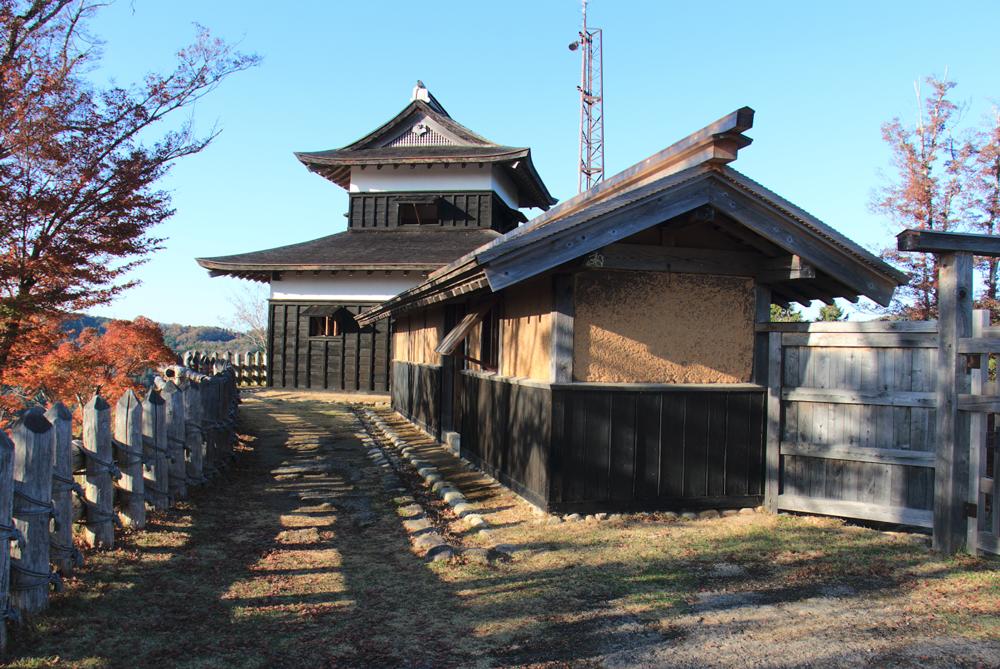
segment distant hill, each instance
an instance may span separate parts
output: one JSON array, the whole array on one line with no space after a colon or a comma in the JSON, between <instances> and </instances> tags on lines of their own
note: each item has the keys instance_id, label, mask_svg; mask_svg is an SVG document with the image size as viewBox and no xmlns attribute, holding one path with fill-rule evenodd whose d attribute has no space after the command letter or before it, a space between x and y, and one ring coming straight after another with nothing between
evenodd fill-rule
<instances>
[{"instance_id":1,"label":"distant hill","mask_svg":"<svg viewBox=\"0 0 1000 669\"><path fill-rule=\"evenodd\" d=\"M179 354L192 350L213 353L229 351L240 352L257 352L255 348L239 333L225 328L210 326L191 326L160 323L166 345ZM67 321L66 328L70 339L75 339L84 328L91 327L103 332L113 319L83 314L79 314L73 320Z\"/></svg>"}]
</instances>

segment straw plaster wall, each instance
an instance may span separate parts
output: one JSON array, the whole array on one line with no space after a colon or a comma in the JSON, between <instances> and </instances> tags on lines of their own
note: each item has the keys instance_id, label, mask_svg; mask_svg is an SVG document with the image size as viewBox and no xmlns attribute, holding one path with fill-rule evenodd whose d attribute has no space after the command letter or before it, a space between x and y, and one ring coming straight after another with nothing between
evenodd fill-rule
<instances>
[{"instance_id":1,"label":"straw plaster wall","mask_svg":"<svg viewBox=\"0 0 1000 669\"><path fill-rule=\"evenodd\" d=\"M749 381L752 369L754 326L754 288L752 278L669 273L593 270L577 275L575 287L574 379L592 382L735 383Z\"/></svg>"},{"instance_id":2,"label":"straw plaster wall","mask_svg":"<svg viewBox=\"0 0 1000 669\"><path fill-rule=\"evenodd\" d=\"M441 364L441 355L434 352L443 337L443 314L440 307L409 315L396 320L395 325L393 355L394 360L433 364Z\"/></svg>"},{"instance_id":3,"label":"straw plaster wall","mask_svg":"<svg viewBox=\"0 0 1000 669\"><path fill-rule=\"evenodd\" d=\"M551 294L551 277L522 284L504 293L504 317L501 324L503 340L501 374L547 381L550 375L549 366Z\"/></svg>"}]
</instances>

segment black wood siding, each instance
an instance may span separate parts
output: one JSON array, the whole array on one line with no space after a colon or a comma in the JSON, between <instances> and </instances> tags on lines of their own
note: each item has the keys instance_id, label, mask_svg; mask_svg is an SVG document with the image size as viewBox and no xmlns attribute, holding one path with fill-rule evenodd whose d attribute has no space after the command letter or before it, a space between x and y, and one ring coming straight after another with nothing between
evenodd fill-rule
<instances>
[{"instance_id":1,"label":"black wood siding","mask_svg":"<svg viewBox=\"0 0 1000 669\"><path fill-rule=\"evenodd\" d=\"M758 505L762 499L764 484L765 396L762 390L641 392L625 390L570 390L563 388L552 391L552 484L549 496L550 511L594 511L717 508Z\"/></svg>"},{"instance_id":2,"label":"black wood siding","mask_svg":"<svg viewBox=\"0 0 1000 669\"><path fill-rule=\"evenodd\" d=\"M461 453L468 459L534 504L544 507L548 496L550 429L552 416L552 392L548 389L513 384L473 375L464 374L461 383L462 400L461 421Z\"/></svg>"},{"instance_id":3,"label":"black wood siding","mask_svg":"<svg viewBox=\"0 0 1000 669\"><path fill-rule=\"evenodd\" d=\"M419 192L368 193L350 193L349 227L356 229L381 229L398 227L398 204L396 199L422 195L439 196L441 200L439 207L439 228L478 229L493 229L503 233L513 229L521 219L517 211L510 208L494 191L468 192ZM420 229L434 228L434 225L421 225Z\"/></svg>"},{"instance_id":4,"label":"black wood siding","mask_svg":"<svg viewBox=\"0 0 1000 669\"><path fill-rule=\"evenodd\" d=\"M392 361L393 375L391 397L393 409L418 425L437 439L441 439L441 366L399 361Z\"/></svg>"},{"instance_id":5,"label":"black wood siding","mask_svg":"<svg viewBox=\"0 0 1000 669\"><path fill-rule=\"evenodd\" d=\"M303 315L304 310L315 303L271 302L269 306L269 387L321 390L387 392L389 388L390 333L386 322L352 332L345 332L336 337L309 337L309 316ZM374 305L368 304L342 305L355 315Z\"/></svg>"}]
</instances>

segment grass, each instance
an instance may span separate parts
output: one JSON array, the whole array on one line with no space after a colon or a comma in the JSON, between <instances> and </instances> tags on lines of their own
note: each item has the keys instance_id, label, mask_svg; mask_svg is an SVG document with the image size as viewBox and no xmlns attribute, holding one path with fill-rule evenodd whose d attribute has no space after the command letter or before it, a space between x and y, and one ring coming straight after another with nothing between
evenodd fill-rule
<instances>
[{"instance_id":1,"label":"grass","mask_svg":"<svg viewBox=\"0 0 1000 669\"><path fill-rule=\"evenodd\" d=\"M497 528L492 538L472 533L442 505L434 506L431 519L444 534L468 547L510 542L523 548L512 560L483 564L459 559L446 563L426 563L410 547L396 503L369 468L357 487L377 491L369 498L376 522L360 529L338 508L303 508L288 495L299 482L274 482L267 450L287 441L291 430L306 429L280 457L314 457L316 448L343 448L355 430L345 414L322 402L273 404L255 397L245 403L258 435L231 472L167 512L151 513L146 531L120 534L115 550L88 554L87 564L68 580L66 593L53 596L51 611L13 633L8 667L436 667L571 666L597 654L608 625L637 624L667 640L677 619L690 613L707 590L753 594L771 601L801 601L829 588L846 588L857 597L902 608L924 631L1000 642L1000 571L996 562L968 557L945 558L928 550L923 542L825 518L756 515L692 522L677 521L658 514L643 514L613 521L547 524L510 493L499 489L477 503ZM318 539L309 543L283 543L281 532L315 526Z\"/></svg>"}]
</instances>

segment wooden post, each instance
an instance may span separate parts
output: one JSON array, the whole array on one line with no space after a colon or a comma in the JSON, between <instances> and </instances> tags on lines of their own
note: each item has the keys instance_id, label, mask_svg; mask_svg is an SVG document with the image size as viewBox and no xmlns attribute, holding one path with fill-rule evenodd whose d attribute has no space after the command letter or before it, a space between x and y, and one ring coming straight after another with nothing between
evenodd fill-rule
<instances>
[{"instance_id":1,"label":"wooden post","mask_svg":"<svg viewBox=\"0 0 1000 669\"><path fill-rule=\"evenodd\" d=\"M148 464L145 470L145 480L144 484L149 504L154 510L164 510L170 507L169 488L169 452L166 435L166 409L164 400L157 390L151 388L142 405L143 412L142 425L144 450Z\"/></svg>"},{"instance_id":2,"label":"wooden post","mask_svg":"<svg viewBox=\"0 0 1000 669\"><path fill-rule=\"evenodd\" d=\"M101 396L95 395L83 410L83 445L86 458L85 495L87 501L85 534L85 540L91 546L101 549L111 549L114 544L114 523L112 465L113 454L111 432L111 407Z\"/></svg>"},{"instance_id":3,"label":"wooden post","mask_svg":"<svg viewBox=\"0 0 1000 669\"><path fill-rule=\"evenodd\" d=\"M768 388L767 423L765 463L765 494L764 505L772 513L776 513L778 508L778 497L780 493L780 449L782 409L781 404L782 372L782 333L773 331L769 336L768 343L767 372ZM759 362L755 359L755 365Z\"/></svg>"},{"instance_id":4,"label":"wooden post","mask_svg":"<svg viewBox=\"0 0 1000 669\"><path fill-rule=\"evenodd\" d=\"M216 376L219 389L217 404L217 420L221 427L219 431L218 452L219 456L227 466L232 460L233 455L232 444L232 425L230 417L232 386L232 367L224 367Z\"/></svg>"},{"instance_id":5,"label":"wooden post","mask_svg":"<svg viewBox=\"0 0 1000 669\"><path fill-rule=\"evenodd\" d=\"M977 513L967 518L967 551L974 556L979 555L979 531L985 520L985 495L980 495L980 480L985 463L982 458L988 438L987 427L987 413L976 411L969 416L970 427L969 475L968 502L977 507ZM989 354L982 354L978 368L970 369L970 393L974 395L983 395L983 380L988 380ZM978 309L973 311L972 338L983 338L983 328L990 325L990 311Z\"/></svg>"},{"instance_id":6,"label":"wooden post","mask_svg":"<svg viewBox=\"0 0 1000 669\"><path fill-rule=\"evenodd\" d=\"M575 277L570 274L558 274L553 276L550 341L550 383L569 383L573 381L574 314L574 289Z\"/></svg>"},{"instance_id":7,"label":"wooden post","mask_svg":"<svg viewBox=\"0 0 1000 669\"><path fill-rule=\"evenodd\" d=\"M169 473L169 490L175 500L187 497L185 449L186 445L185 428L185 409L183 395L176 384L169 380L160 391L161 396L164 400L166 409L166 436L171 458L168 469Z\"/></svg>"},{"instance_id":8,"label":"wooden post","mask_svg":"<svg viewBox=\"0 0 1000 669\"><path fill-rule=\"evenodd\" d=\"M211 478L220 474L217 468L217 451L216 447L218 436L218 430L214 419L215 415L214 407L218 386L213 377L208 377L200 383L201 423L204 433L203 470L206 478Z\"/></svg>"},{"instance_id":9,"label":"wooden post","mask_svg":"<svg viewBox=\"0 0 1000 669\"><path fill-rule=\"evenodd\" d=\"M769 355L770 347L769 332L756 332L754 339L752 379L754 383L764 386L771 386L768 380L769 368ZM771 289L770 284L763 284L755 283L755 323L770 323Z\"/></svg>"},{"instance_id":10,"label":"wooden post","mask_svg":"<svg viewBox=\"0 0 1000 669\"><path fill-rule=\"evenodd\" d=\"M203 471L204 442L201 421L200 383L186 377L178 387L183 395L185 408L185 435L186 447L185 469L189 485L199 485L206 482Z\"/></svg>"},{"instance_id":11,"label":"wooden post","mask_svg":"<svg viewBox=\"0 0 1000 669\"><path fill-rule=\"evenodd\" d=\"M142 434L143 410L141 402L132 390L128 390L117 403L115 413L115 433L117 460L123 476L119 484L121 517L125 527L142 530L145 526L145 489L143 471L143 464L145 459Z\"/></svg>"},{"instance_id":12,"label":"wooden post","mask_svg":"<svg viewBox=\"0 0 1000 669\"><path fill-rule=\"evenodd\" d=\"M937 372L938 381L936 419L936 435L937 439L935 469L933 548L951 555L966 546L967 526L963 507L968 498L969 479L970 419L968 412L958 411L958 395L970 393L971 379L964 355L958 353L958 340L972 336L973 257L970 253L942 252L939 258L939 338Z\"/></svg>"},{"instance_id":13,"label":"wooden post","mask_svg":"<svg viewBox=\"0 0 1000 669\"><path fill-rule=\"evenodd\" d=\"M49 583L62 583L50 570L50 551L51 489L54 430L40 407L35 406L28 409L12 427L12 437L15 445L13 518L15 525L25 539L23 545L15 544L11 550L10 594L12 603L22 614L31 615L45 610L49 604Z\"/></svg>"},{"instance_id":14,"label":"wooden post","mask_svg":"<svg viewBox=\"0 0 1000 669\"><path fill-rule=\"evenodd\" d=\"M10 589L10 556L9 543L18 539L12 515L13 493L14 485L13 478L15 451L14 446L7 434L0 429L0 543L0 592L0 655L6 652L8 641L6 619L12 616L9 597Z\"/></svg>"},{"instance_id":15,"label":"wooden post","mask_svg":"<svg viewBox=\"0 0 1000 669\"><path fill-rule=\"evenodd\" d=\"M63 576L71 575L75 563L82 564L82 555L75 546L73 539L73 494L75 489L79 489L73 477L72 425L73 414L60 402L56 402L45 414L46 419L53 425L54 433L52 497L53 504L60 522L58 528L51 531L50 561Z\"/></svg>"}]
</instances>

